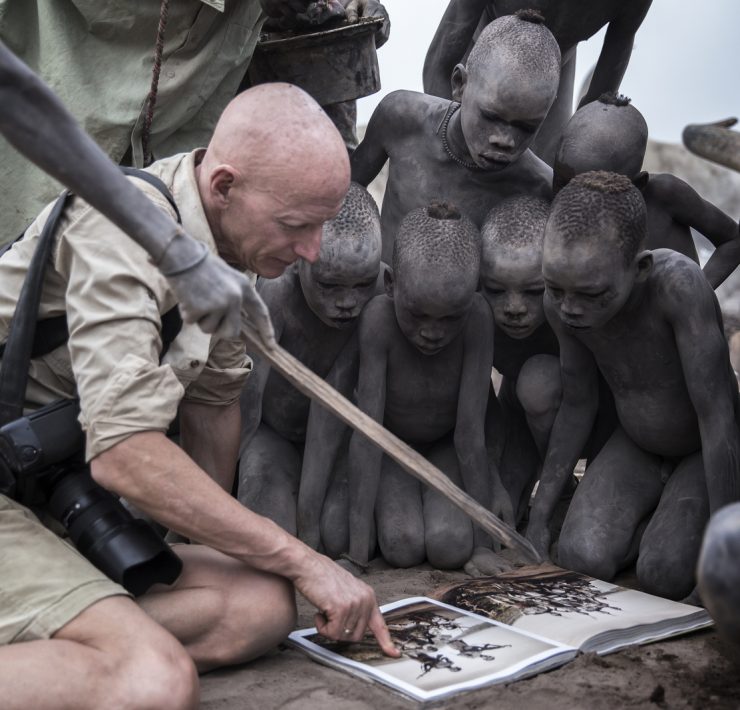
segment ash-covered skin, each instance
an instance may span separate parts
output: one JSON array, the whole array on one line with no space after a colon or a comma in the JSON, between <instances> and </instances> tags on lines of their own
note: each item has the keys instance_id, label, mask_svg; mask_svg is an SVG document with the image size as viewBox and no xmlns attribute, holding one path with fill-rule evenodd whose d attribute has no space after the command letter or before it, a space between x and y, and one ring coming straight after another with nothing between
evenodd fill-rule
<instances>
[{"instance_id":1,"label":"ash-covered skin","mask_svg":"<svg viewBox=\"0 0 740 710\"><path fill-rule=\"evenodd\" d=\"M740 565L736 564L740 556L740 502L724 508L712 517L705 533L697 570L698 588L702 602L712 616L721 635L734 646L736 653L740 655Z\"/></svg>"},{"instance_id":2,"label":"ash-covered skin","mask_svg":"<svg viewBox=\"0 0 740 710\"><path fill-rule=\"evenodd\" d=\"M462 106L453 112L449 101L409 91L393 92L383 99L372 116L364 139L351 158L353 179L366 186L389 160L389 176L382 208L383 257L387 262L391 258L394 239L402 218L411 211L440 199L455 203L479 227L489 210L503 198L520 194L532 194L547 197L550 193L551 170L528 149L556 94L560 57L556 41L544 26L510 15L492 23L483 32L480 48L470 57L467 68L458 64L453 75L454 97Z\"/></svg>"},{"instance_id":3,"label":"ash-covered skin","mask_svg":"<svg viewBox=\"0 0 740 710\"><path fill-rule=\"evenodd\" d=\"M542 275L542 250L545 226L549 215L550 203L542 198L522 196L503 201L489 213L481 230L482 240L481 290L493 313L496 327L501 329L509 336L517 340L526 338L546 322L542 302L544 291L544 281Z\"/></svg>"},{"instance_id":4,"label":"ash-covered skin","mask_svg":"<svg viewBox=\"0 0 740 710\"><path fill-rule=\"evenodd\" d=\"M672 250L643 251L646 228L646 209L640 191L623 175L596 172L579 175L556 196L546 230L542 265L546 284L545 313L559 340L562 369L562 404L550 437L550 444L526 534L541 553L547 554L549 535L547 527L556 501L579 456L597 411L597 367L614 395L619 426L590 465L572 500L559 540L560 565L607 581L636 558L638 579L645 591L673 598L684 598L692 589L702 531L711 512L738 498L740 447L737 418L738 393L728 354L717 300L697 264ZM648 520L647 527L637 545L635 533Z\"/></svg>"},{"instance_id":5,"label":"ash-covered skin","mask_svg":"<svg viewBox=\"0 0 740 710\"><path fill-rule=\"evenodd\" d=\"M351 395L355 383L357 363L356 328L360 311L380 287L380 231L378 210L372 198L364 188L352 183L338 215L324 225L318 261L314 265L299 261L277 279L259 281L259 291L270 311L278 343L289 352L347 396ZM304 517L316 523L309 526L312 547L319 547L318 526L332 465L342 438L342 426L320 407L313 407L309 400L259 358L255 357L254 369L241 396L242 424L241 459L239 469L239 500L248 507L272 519L294 535L297 531L296 502L301 494L312 511ZM322 460L323 477L309 474L306 481L301 473L305 456Z\"/></svg>"},{"instance_id":6,"label":"ash-covered skin","mask_svg":"<svg viewBox=\"0 0 740 710\"><path fill-rule=\"evenodd\" d=\"M647 209L647 232L646 249L668 248L680 252L698 263L699 259L691 232L692 228L706 237L716 248L704 269L705 276L715 290L740 264L740 234L737 223L722 211L702 198L685 182L670 174L648 174L641 171L648 139L648 127L641 113L624 97L606 93L596 101L578 110L565 127L558 149L554 167L553 188L555 194L576 175L593 170L601 170L619 173L633 180L641 188Z\"/></svg>"},{"instance_id":7,"label":"ash-covered skin","mask_svg":"<svg viewBox=\"0 0 740 710\"><path fill-rule=\"evenodd\" d=\"M445 98L452 98L450 76L455 66L471 51L470 47L486 25L497 18L530 8L539 13L559 44L562 60L561 76L556 99L534 143L534 152L551 166L561 131L572 114L576 51L578 43L590 38L608 24L608 29L589 87L580 105L586 105L605 92L617 90L629 62L635 34L647 13L652 0L593 0L588 3L588 12L584 12L582 0L450 0L427 54L424 67L424 89L426 93Z\"/></svg>"},{"instance_id":8,"label":"ash-covered skin","mask_svg":"<svg viewBox=\"0 0 740 710\"><path fill-rule=\"evenodd\" d=\"M367 190L353 182L339 214L324 225L319 258L313 265L303 261L299 262L298 271L302 292L311 311L326 324L335 328L351 327L365 305L375 293L380 265L380 230L378 208Z\"/></svg>"},{"instance_id":9,"label":"ash-covered skin","mask_svg":"<svg viewBox=\"0 0 740 710\"><path fill-rule=\"evenodd\" d=\"M494 467L489 471L485 452L484 419L492 359L492 326L489 309L476 290L480 258L480 235L471 221L447 204L414 210L402 221L394 251L394 276L387 276L387 295L374 297L360 317L360 371L357 397L360 408L416 448L482 504L489 506L493 490L494 511L512 521L510 505ZM349 470L351 534L349 556L363 563L366 559L373 513L377 522L379 550L391 566L408 567L427 560L438 568L460 568L473 556L479 569L500 567L484 534L472 528L470 521L439 494L424 488L365 438L354 433L350 446Z\"/></svg>"}]
</instances>

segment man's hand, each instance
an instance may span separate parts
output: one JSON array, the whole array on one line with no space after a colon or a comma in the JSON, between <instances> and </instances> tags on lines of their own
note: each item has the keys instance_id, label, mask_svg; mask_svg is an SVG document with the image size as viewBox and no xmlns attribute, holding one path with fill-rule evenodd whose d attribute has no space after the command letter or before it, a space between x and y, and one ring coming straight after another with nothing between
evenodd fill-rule
<instances>
[{"instance_id":1,"label":"man's hand","mask_svg":"<svg viewBox=\"0 0 740 710\"><path fill-rule=\"evenodd\" d=\"M385 20L376 33L375 37L376 43L376 48L380 47L388 40L390 32L390 19L387 11L383 5L376 0L342 0L346 11L347 22L351 24L357 22L362 18L377 17L381 17Z\"/></svg>"},{"instance_id":2,"label":"man's hand","mask_svg":"<svg viewBox=\"0 0 740 710\"><path fill-rule=\"evenodd\" d=\"M192 268L176 275L168 276L168 280L177 297L183 319L187 322L196 322L204 332L227 338L236 338L241 331L242 309L269 348L273 348L275 344L274 334L267 307L246 276L229 266L218 256L208 253L204 260Z\"/></svg>"},{"instance_id":3,"label":"man's hand","mask_svg":"<svg viewBox=\"0 0 740 710\"><path fill-rule=\"evenodd\" d=\"M393 643L384 620L378 608L374 592L368 585L356 578L323 555L316 554L307 574L293 581L297 590L319 610L315 617L316 628L323 636L336 641L361 641L367 629L371 631L385 654L392 657L399 657L400 653Z\"/></svg>"}]
</instances>

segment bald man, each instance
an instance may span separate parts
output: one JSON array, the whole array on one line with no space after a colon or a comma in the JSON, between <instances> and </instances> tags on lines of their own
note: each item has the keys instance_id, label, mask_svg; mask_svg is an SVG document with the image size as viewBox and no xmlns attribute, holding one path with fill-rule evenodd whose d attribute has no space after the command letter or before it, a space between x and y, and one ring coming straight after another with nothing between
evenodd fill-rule
<instances>
[{"instance_id":1,"label":"bald man","mask_svg":"<svg viewBox=\"0 0 740 710\"><path fill-rule=\"evenodd\" d=\"M41 406L62 397L79 397L91 475L100 485L123 497L163 525L199 543L174 548L184 563L181 577L170 587L157 587L135 600L41 524L29 509L0 495L0 695L6 708L193 707L198 703L197 672L250 660L277 644L292 630L295 619L294 588L317 607L317 628L331 639L358 640L369 627L387 653L396 654L370 588L266 519L250 512L229 495L239 443L240 421L238 396L251 365L243 343L207 335L193 325L184 325L160 364L161 316L177 302L171 288L143 250L83 201L75 199L59 227L39 312L66 312L70 333L69 344L32 361L26 397L30 406ZM278 276L299 256L312 263L318 256L322 224L337 213L350 183L346 149L336 129L314 101L294 86L263 85L240 95L224 110L209 147L159 161L149 169L168 186L181 212L184 229L233 265L269 278ZM48 213L48 207L0 262L0 341L5 339L20 285ZM183 449L168 441L164 432L180 407ZM175 214L161 194L144 183L142 188L161 209Z\"/></svg>"}]
</instances>

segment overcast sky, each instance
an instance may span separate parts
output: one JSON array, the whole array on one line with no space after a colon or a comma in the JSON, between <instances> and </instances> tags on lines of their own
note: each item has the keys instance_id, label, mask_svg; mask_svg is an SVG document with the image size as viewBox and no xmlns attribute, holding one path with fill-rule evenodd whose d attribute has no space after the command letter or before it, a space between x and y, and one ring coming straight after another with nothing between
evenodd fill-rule
<instances>
[{"instance_id":1,"label":"overcast sky","mask_svg":"<svg viewBox=\"0 0 740 710\"><path fill-rule=\"evenodd\" d=\"M736 0L705 0L701 2L682 0L655 0L637 36L630 64L620 90L632 98L635 105L645 116L653 138L664 141L680 142L681 131L687 123L709 122L740 114L740 2ZM379 52L382 88L379 93L361 100L358 107L358 123L365 124L383 94L396 89L422 90L422 68L426 51L449 0L383 0L392 20L391 38ZM597 59L603 39L603 31L579 46L576 79L576 92Z\"/></svg>"}]
</instances>

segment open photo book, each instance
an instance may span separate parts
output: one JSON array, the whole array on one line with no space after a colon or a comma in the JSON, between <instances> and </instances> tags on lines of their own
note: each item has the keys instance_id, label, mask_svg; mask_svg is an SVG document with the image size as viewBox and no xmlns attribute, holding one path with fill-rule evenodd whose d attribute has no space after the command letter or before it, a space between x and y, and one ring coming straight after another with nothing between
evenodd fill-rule
<instances>
[{"instance_id":1,"label":"open photo book","mask_svg":"<svg viewBox=\"0 0 740 710\"><path fill-rule=\"evenodd\" d=\"M356 643L331 642L312 629L293 632L289 640L319 662L386 685L421 702L436 700L467 690L531 676L566 663L583 650L605 654L630 645L653 641L711 625L712 621L704 609L659 598L554 567L524 568L494 577L472 579L435 590L434 597L410 597L381 607L393 640L403 654L398 660L384 655L371 635Z\"/></svg>"}]
</instances>

